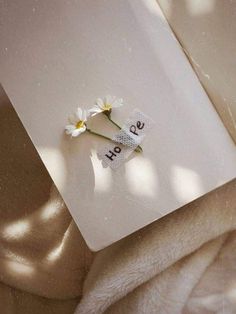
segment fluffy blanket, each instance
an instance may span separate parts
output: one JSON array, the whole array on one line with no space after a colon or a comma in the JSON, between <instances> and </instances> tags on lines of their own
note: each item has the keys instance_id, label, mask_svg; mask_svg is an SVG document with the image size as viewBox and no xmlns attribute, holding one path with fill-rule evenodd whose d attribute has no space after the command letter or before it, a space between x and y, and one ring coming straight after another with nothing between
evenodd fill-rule
<instances>
[{"instance_id":1,"label":"fluffy blanket","mask_svg":"<svg viewBox=\"0 0 236 314\"><path fill-rule=\"evenodd\" d=\"M98 253L85 281L83 297L76 313L169 313L236 313L236 232L232 231L236 228L236 180L218 190L188 205L120 242Z\"/></svg>"}]
</instances>

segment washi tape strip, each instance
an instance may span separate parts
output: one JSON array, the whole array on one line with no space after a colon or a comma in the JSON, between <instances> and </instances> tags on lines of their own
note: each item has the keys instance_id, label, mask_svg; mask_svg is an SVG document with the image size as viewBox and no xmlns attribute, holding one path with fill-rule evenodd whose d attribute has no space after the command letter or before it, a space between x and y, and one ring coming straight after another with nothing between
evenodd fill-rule
<instances>
[{"instance_id":1,"label":"washi tape strip","mask_svg":"<svg viewBox=\"0 0 236 314\"><path fill-rule=\"evenodd\" d=\"M111 142L109 144L105 146L100 148L98 152L98 156L105 164L109 166L114 170L115 170L123 164L128 157L129 156L130 156L133 151L133 149L127 146L125 146L119 143Z\"/></svg>"},{"instance_id":2,"label":"washi tape strip","mask_svg":"<svg viewBox=\"0 0 236 314\"><path fill-rule=\"evenodd\" d=\"M98 156L109 166L113 169L117 169L130 155L141 143L147 134L150 129L154 126L154 121L144 113L136 109L135 109L130 116L126 121L122 128L113 138L113 142L111 142L104 147L100 148L98 152Z\"/></svg>"}]
</instances>

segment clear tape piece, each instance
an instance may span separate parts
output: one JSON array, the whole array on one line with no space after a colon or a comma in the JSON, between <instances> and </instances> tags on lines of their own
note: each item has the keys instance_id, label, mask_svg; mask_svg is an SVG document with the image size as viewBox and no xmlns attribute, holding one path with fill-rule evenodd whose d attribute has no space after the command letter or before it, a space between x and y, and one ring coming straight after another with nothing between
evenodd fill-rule
<instances>
[{"instance_id":1,"label":"clear tape piece","mask_svg":"<svg viewBox=\"0 0 236 314\"><path fill-rule=\"evenodd\" d=\"M104 147L100 148L98 152L98 156L109 166L113 169L117 169L130 155L141 143L150 129L155 125L154 121L149 117L145 114L137 109L135 109L130 116L126 121L121 130L113 137L111 142Z\"/></svg>"}]
</instances>

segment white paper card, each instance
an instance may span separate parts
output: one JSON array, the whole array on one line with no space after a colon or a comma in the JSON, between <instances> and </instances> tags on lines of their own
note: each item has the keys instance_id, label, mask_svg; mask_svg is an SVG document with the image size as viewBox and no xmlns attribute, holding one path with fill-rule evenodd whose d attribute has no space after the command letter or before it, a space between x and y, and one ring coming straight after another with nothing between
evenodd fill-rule
<instances>
[{"instance_id":1,"label":"white paper card","mask_svg":"<svg viewBox=\"0 0 236 314\"><path fill-rule=\"evenodd\" d=\"M155 0L96 0L58 1L3 0L1 14L0 80L13 104L49 172L58 188L86 241L91 249L98 250L163 216L234 178L236 173L236 162L235 147L215 111L163 16ZM107 145L106 141L87 134L75 139L71 139L63 133L68 116L79 105L89 109L97 98L108 94L124 98L125 107L113 111L113 119L122 123L134 108L139 108L155 121L155 128L142 143L143 153L132 157L115 172L109 168L103 168L101 161L97 157L98 146ZM117 130L101 116L93 118L92 127L102 133L113 136Z\"/></svg>"}]
</instances>

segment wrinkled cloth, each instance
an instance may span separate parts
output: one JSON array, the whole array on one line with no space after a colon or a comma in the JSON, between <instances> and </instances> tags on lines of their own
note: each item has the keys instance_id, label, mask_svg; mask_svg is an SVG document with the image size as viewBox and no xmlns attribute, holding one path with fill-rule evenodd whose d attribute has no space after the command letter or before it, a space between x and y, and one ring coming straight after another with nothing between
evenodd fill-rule
<instances>
[{"instance_id":1,"label":"wrinkled cloth","mask_svg":"<svg viewBox=\"0 0 236 314\"><path fill-rule=\"evenodd\" d=\"M211 311L215 313L236 313L236 231L236 180L228 184L167 216L138 232L102 251L97 254L85 282L83 297L75 313L171 313L207 313Z\"/></svg>"},{"instance_id":2,"label":"wrinkled cloth","mask_svg":"<svg viewBox=\"0 0 236 314\"><path fill-rule=\"evenodd\" d=\"M1 283L0 290L0 314L17 313L73 313L74 309L78 302L82 292L82 285L92 260L93 255L86 245L79 231L37 153L26 132L4 92L0 88L0 196L0 279Z\"/></svg>"}]
</instances>

